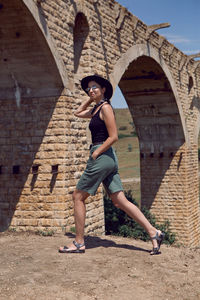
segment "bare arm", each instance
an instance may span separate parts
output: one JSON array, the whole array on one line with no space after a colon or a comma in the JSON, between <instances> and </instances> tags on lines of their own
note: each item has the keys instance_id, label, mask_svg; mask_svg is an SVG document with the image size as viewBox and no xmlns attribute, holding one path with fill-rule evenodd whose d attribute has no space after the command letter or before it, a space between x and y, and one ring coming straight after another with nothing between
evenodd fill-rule
<instances>
[{"instance_id":1,"label":"bare arm","mask_svg":"<svg viewBox=\"0 0 200 300\"><path fill-rule=\"evenodd\" d=\"M104 152L112 146L112 144L118 140L118 135L116 123L114 113L112 107L109 105L105 104L102 108L100 114L101 117L104 121L108 131L108 135L109 135L105 142L98 148L94 151L92 155L93 159L96 159L100 154Z\"/></svg>"},{"instance_id":2,"label":"bare arm","mask_svg":"<svg viewBox=\"0 0 200 300\"><path fill-rule=\"evenodd\" d=\"M92 102L92 101L89 97L89 99L83 102L78 108L75 112L74 114L76 117L83 118L91 118L91 114L92 108L88 108L88 107Z\"/></svg>"}]
</instances>

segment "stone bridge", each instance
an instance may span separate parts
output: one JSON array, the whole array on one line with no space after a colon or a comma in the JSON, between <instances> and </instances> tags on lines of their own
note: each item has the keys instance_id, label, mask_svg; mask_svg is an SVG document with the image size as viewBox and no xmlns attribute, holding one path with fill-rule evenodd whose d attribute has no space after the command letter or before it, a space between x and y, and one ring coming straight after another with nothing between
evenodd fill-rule
<instances>
[{"instance_id":1,"label":"stone bridge","mask_svg":"<svg viewBox=\"0 0 200 300\"><path fill-rule=\"evenodd\" d=\"M176 232L180 242L193 246L200 244L199 186L198 165L198 148L200 97L200 63L194 60L195 56L187 56L155 31L164 25L148 26L115 1L91 0L0 0L0 190L0 227L1 231L11 228L18 230L53 230L60 231L73 226L73 214L71 194L84 167L88 153L89 139L84 135L88 123L73 116L73 112L86 96L80 88L80 79L85 75L97 73L110 79L114 87L119 86L126 100L134 121L139 140L141 172L141 197L142 205L149 206L159 221L170 220L172 230ZM104 233L104 214L101 187L97 195L87 200L87 232Z\"/></svg>"}]
</instances>

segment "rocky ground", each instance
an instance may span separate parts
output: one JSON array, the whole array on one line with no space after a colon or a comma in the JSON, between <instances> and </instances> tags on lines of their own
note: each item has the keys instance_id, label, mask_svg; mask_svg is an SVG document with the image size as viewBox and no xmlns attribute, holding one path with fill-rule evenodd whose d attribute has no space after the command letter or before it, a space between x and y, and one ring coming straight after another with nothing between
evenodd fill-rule
<instances>
[{"instance_id":1,"label":"rocky ground","mask_svg":"<svg viewBox=\"0 0 200 300\"><path fill-rule=\"evenodd\" d=\"M59 300L89 300L93 299L104 300L155 300L160 299L165 300L169 299L192 300L200 299L200 248L192 249L181 247L175 247L162 245L162 255L150 256L151 242L147 243L137 240L119 237L107 236L91 236L86 238L87 250L85 254L59 254L57 250L59 246L70 243L73 237L69 235L57 234L53 236L46 237L28 233L8 233L0 233L0 300L22 299Z\"/></svg>"}]
</instances>

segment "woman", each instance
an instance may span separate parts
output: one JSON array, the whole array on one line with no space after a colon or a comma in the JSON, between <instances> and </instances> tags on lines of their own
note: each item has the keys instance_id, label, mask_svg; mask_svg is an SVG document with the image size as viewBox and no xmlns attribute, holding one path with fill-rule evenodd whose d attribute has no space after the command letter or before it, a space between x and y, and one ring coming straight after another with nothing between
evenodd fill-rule
<instances>
[{"instance_id":1,"label":"woman","mask_svg":"<svg viewBox=\"0 0 200 300\"><path fill-rule=\"evenodd\" d=\"M82 103L76 111L75 116L82 118L90 118L91 120L89 126L92 137L92 143L90 147L90 156L85 170L79 181L73 194L76 235L75 240L72 245L61 247L59 250L60 253L84 253L85 251L84 237L85 215L86 215L85 202L86 198L90 195L94 195L102 182L114 205L124 211L144 228L148 233L152 241L153 246L152 255L158 254L162 242L164 238L164 233L163 233L152 226L139 209L133 204L127 200L124 194L122 185L118 171L118 165L116 156L112 146L118 139L118 135L114 113L109 101L113 93L113 88L109 81L97 75L93 75L82 78L81 85L82 89L88 94L89 99ZM88 108L93 101L96 105L92 109Z\"/></svg>"}]
</instances>

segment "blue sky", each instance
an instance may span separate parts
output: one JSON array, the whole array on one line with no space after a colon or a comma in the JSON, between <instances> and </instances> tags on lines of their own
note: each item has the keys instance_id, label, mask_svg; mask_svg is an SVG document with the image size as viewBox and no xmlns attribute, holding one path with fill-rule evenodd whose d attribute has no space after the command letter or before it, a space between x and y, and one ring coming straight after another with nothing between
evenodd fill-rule
<instances>
[{"instance_id":1,"label":"blue sky","mask_svg":"<svg viewBox=\"0 0 200 300\"><path fill-rule=\"evenodd\" d=\"M157 32L162 35L166 37L168 41L172 43L183 52L188 55L194 54L200 52L200 0L120 0L116 1L125 7L133 14L143 21L145 24L150 25L169 22L171 26L168 28L158 30ZM124 99L118 87L112 100L112 105L118 108L123 107L127 107Z\"/></svg>"}]
</instances>

